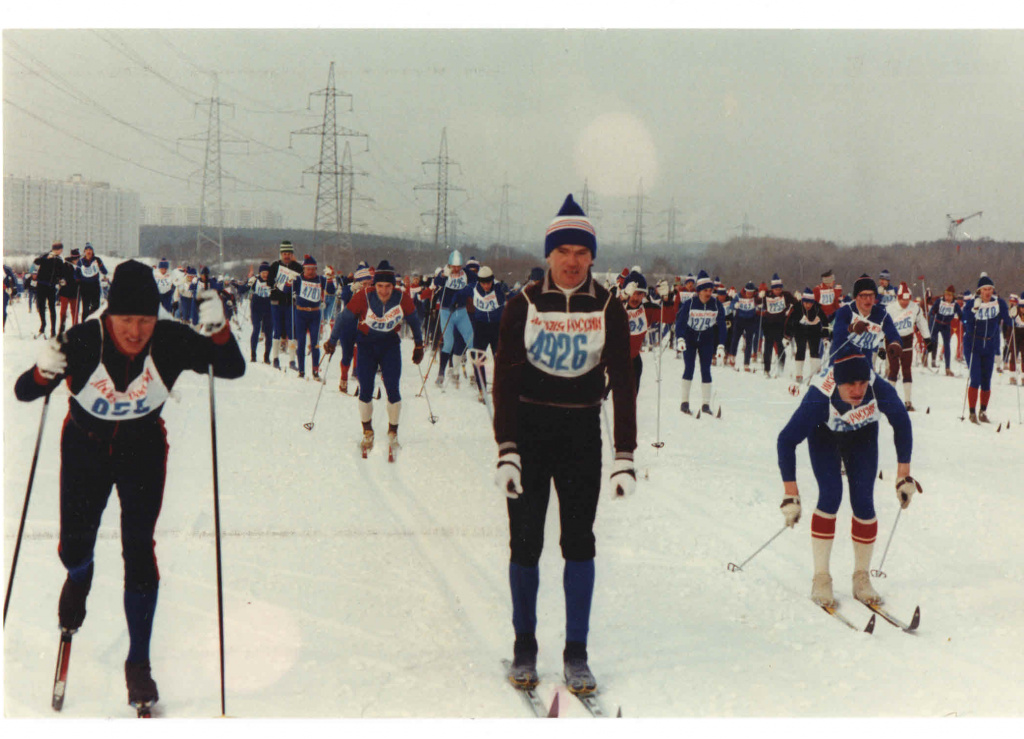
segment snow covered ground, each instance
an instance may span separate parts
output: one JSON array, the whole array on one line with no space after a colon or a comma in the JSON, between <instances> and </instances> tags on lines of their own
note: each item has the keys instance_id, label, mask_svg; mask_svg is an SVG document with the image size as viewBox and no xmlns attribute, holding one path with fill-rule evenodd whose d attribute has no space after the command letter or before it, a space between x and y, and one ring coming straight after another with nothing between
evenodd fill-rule
<instances>
[{"instance_id":1,"label":"snow covered ground","mask_svg":"<svg viewBox=\"0 0 1024 739\"><path fill-rule=\"evenodd\" d=\"M1024 715L1024 548L1020 510L1023 431L1015 389L1004 374L995 376L990 428L959 421L965 382L916 368L913 471L926 489L903 514L877 586L894 612L906 618L921 605L921 630L912 636L879 621L873 636L849 631L810 602L809 520L816 494L804 446L797 455L805 518L736 574L725 565L745 559L782 526L775 438L798 401L786 391L791 381L714 368L722 419L684 417L678 411L682 362L668 352L663 357L659 451L651 446L658 437L656 359L647 353L639 401L638 491L630 500L611 500L605 488L597 518L597 581L589 649L606 705L631 717L1019 717ZM505 501L492 485L495 448L486 410L470 387L427 390L439 423L431 425L408 343L403 349L402 458L392 466L379 446L365 462L355 451L360 432L355 399L337 393L337 358L328 372L313 431L306 431L320 385L252 363L241 380L216 382L225 619L227 714L241 718L521 717L526 708L503 679L501 660L512 652ZM218 640L208 379L186 373L164 411L170 446L166 493L155 540L162 581L151 650L163 717L220 716ZM64 573L57 556L59 436L68 396L64 387L52 396L4 638L4 715L53 718L49 703L57 643L56 604ZM75 638L63 718L128 717L122 666L127 651L116 495L110 499L96 549L96 573L85 625ZM42 405L15 402L12 387L41 346L27 334L39 323L16 305L23 339L10 320L3 341L4 577L7 581ZM564 621L556 510L550 507L539 604L541 694L552 699L561 667ZM899 506L893 490L895 458L890 427L883 420L876 500L880 522L876 568ZM871 614L850 596L850 511L844 502L838 524L832 571L844 614L862 626ZM585 716L581 705L563 696L563 716ZM374 426L386 429L384 405L377 402Z\"/></svg>"}]
</instances>

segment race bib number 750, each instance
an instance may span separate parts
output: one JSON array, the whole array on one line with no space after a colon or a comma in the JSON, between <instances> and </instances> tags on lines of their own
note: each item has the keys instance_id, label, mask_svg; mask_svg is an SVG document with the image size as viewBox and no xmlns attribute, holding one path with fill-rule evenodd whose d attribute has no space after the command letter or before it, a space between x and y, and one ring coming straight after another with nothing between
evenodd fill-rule
<instances>
[{"instance_id":1,"label":"race bib number 750","mask_svg":"<svg viewBox=\"0 0 1024 739\"><path fill-rule=\"evenodd\" d=\"M528 308L524 339L528 360L531 364L547 374L569 378L582 376L599 364L605 340L605 321L603 311L588 313L541 312L531 303Z\"/></svg>"}]
</instances>

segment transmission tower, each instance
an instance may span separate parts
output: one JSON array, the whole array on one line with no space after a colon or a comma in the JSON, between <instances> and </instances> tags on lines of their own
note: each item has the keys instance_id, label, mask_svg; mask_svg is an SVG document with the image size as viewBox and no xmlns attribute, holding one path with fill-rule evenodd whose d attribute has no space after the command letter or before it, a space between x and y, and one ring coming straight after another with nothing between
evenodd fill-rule
<instances>
[{"instance_id":1,"label":"transmission tower","mask_svg":"<svg viewBox=\"0 0 1024 739\"><path fill-rule=\"evenodd\" d=\"M323 96L325 100L322 124L291 132L289 142L291 148L291 135L319 135L321 141L319 162L302 172L317 175L317 188L312 251L321 248L321 257L326 264L329 259L328 250L333 246L338 252L338 258L343 253L351 253L351 240L343 235L340 178L342 174L338 161L337 136L366 138L368 147L368 135L337 125L336 110L336 97L349 98L349 111L352 111L352 95L336 91L334 70L335 63L331 61L326 88L308 94L307 109L311 109L311 101L313 96Z\"/></svg>"},{"instance_id":2,"label":"transmission tower","mask_svg":"<svg viewBox=\"0 0 1024 739\"><path fill-rule=\"evenodd\" d=\"M342 159L341 172L341 182L342 186L341 195L345 226L344 232L346 245L351 248L353 243L352 236L352 221L353 201L357 200L367 202L373 202L373 198L357 195L354 183L356 175L366 176L367 172L355 169L352 162L352 155L349 142L346 140Z\"/></svg>"},{"instance_id":3,"label":"transmission tower","mask_svg":"<svg viewBox=\"0 0 1024 739\"><path fill-rule=\"evenodd\" d=\"M443 127L439 155L436 159L423 162L423 166L437 164L437 184L421 185L414 186L414 190L437 190L437 205L435 210L426 212L421 215L436 215L434 245L435 249L440 246L449 249L449 228L451 217L448 210L448 192L453 191L462 191L463 188L451 185L449 181L449 168L452 164L459 166L457 162L450 159L448 155L446 128Z\"/></svg>"},{"instance_id":4,"label":"transmission tower","mask_svg":"<svg viewBox=\"0 0 1024 739\"><path fill-rule=\"evenodd\" d=\"M676 217L678 212L673 199L668 210L661 212L667 215L667 244L670 248L676 244L676 229L677 221Z\"/></svg>"},{"instance_id":5,"label":"transmission tower","mask_svg":"<svg viewBox=\"0 0 1024 739\"><path fill-rule=\"evenodd\" d=\"M203 264L202 247L204 242L217 247L218 264L224 264L223 243L223 225L224 215L222 191L222 183L224 174L221 164L221 149L223 143L247 143L241 140L230 139L226 140L221 137L220 116L220 106L234 107L218 98L218 79L214 73L212 95L208 101L196 102L195 107L206 105L209 109L207 130L205 136L199 134L180 139L184 141L201 141L205 139L205 151L196 246L196 260ZM214 219L212 224L209 220L212 212Z\"/></svg>"},{"instance_id":6,"label":"transmission tower","mask_svg":"<svg viewBox=\"0 0 1024 739\"><path fill-rule=\"evenodd\" d=\"M745 240L749 238L751 234L757 230L757 227L749 223L748 215L744 213L743 223L734 227L734 229L740 230L741 238Z\"/></svg>"},{"instance_id":7,"label":"transmission tower","mask_svg":"<svg viewBox=\"0 0 1024 739\"><path fill-rule=\"evenodd\" d=\"M511 234L509 195L510 186L507 180L507 171L504 176L504 182L502 188L502 197L499 212L497 244L503 245L507 248L510 246Z\"/></svg>"},{"instance_id":8,"label":"transmission tower","mask_svg":"<svg viewBox=\"0 0 1024 739\"><path fill-rule=\"evenodd\" d=\"M633 231L633 238L632 253L638 256L642 254L643 244L643 217L646 213L643 209L643 203L644 199L642 177L638 185L638 189L636 199L635 219Z\"/></svg>"}]
</instances>

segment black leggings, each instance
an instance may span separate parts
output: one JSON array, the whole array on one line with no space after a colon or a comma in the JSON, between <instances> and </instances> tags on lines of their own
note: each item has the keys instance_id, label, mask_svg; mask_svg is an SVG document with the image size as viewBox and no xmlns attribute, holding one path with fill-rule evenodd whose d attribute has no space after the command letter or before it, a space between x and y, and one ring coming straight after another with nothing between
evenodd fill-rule
<instances>
[{"instance_id":1,"label":"black leggings","mask_svg":"<svg viewBox=\"0 0 1024 739\"><path fill-rule=\"evenodd\" d=\"M510 529L511 562L526 567L538 565L544 542L544 529L552 478L558 498L561 533L560 546L564 559L579 561L592 560L595 555L595 538L593 532L601 481L601 455L600 408L567 409L520 403L518 448L522 462L522 496L507 501Z\"/></svg>"},{"instance_id":2,"label":"black leggings","mask_svg":"<svg viewBox=\"0 0 1024 739\"><path fill-rule=\"evenodd\" d=\"M821 324L816 324L812 325L798 324L794 330L794 338L796 345L796 353L795 357L796 361L804 361L806 355L806 351L809 349L812 358L819 358L820 354L821 338Z\"/></svg>"}]
</instances>

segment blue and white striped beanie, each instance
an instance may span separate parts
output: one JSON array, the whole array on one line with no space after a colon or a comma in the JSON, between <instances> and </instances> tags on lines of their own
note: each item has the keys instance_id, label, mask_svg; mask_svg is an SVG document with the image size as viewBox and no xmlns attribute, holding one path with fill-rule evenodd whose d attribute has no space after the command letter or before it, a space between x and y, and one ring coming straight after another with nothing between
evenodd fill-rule
<instances>
[{"instance_id":1,"label":"blue and white striped beanie","mask_svg":"<svg viewBox=\"0 0 1024 739\"><path fill-rule=\"evenodd\" d=\"M990 277L986 272L982 272L977 285L978 289L987 286L994 287L994 283Z\"/></svg>"},{"instance_id":2,"label":"blue and white striped beanie","mask_svg":"<svg viewBox=\"0 0 1024 739\"><path fill-rule=\"evenodd\" d=\"M555 218L548 227L545 236L545 258L555 249L564 245L579 245L587 247L595 258L597 246L596 239L596 229L580 207L569 193Z\"/></svg>"},{"instance_id":3,"label":"blue and white striped beanie","mask_svg":"<svg viewBox=\"0 0 1024 739\"><path fill-rule=\"evenodd\" d=\"M705 270L700 270L696 282L696 289L699 291L703 289L714 287L714 283Z\"/></svg>"},{"instance_id":4,"label":"blue and white striped beanie","mask_svg":"<svg viewBox=\"0 0 1024 739\"><path fill-rule=\"evenodd\" d=\"M771 288L777 288L775 287L782 288L784 283L777 273L774 273L771 280L770 284Z\"/></svg>"}]
</instances>

